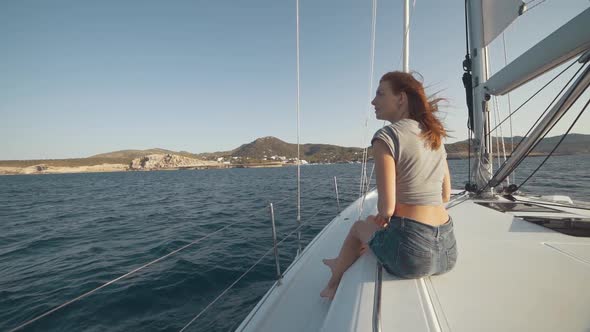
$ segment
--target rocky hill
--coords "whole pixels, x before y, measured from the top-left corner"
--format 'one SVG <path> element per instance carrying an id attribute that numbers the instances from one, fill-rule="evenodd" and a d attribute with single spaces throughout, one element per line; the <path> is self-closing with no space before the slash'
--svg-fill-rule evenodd
<path id="1" fill-rule="evenodd" d="M 178 152 L 164 149 L 156 148 L 151 149 L 143 150 L 123 150 L 100 154 L 89 157 L 90 158 L 113 159 L 132 160 L 138 158 L 148 155 L 166 155 L 166 154 L 183 156 L 189 158 L 194 158 L 198 159 L 197 155 L 184 151 Z"/>
<path id="2" fill-rule="evenodd" d="M 152 154 L 134 159 L 129 163 L 129 170 L 148 170 L 169 169 L 173 169 L 181 167 L 195 167 L 216 164 L 216 163 L 173 154 Z"/>
<path id="3" fill-rule="evenodd" d="M 287 158 L 297 158 L 297 144 L 287 143 L 277 138 L 268 136 L 256 140 L 250 143 L 242 145 L 234 150 L 217 153 L 221 156 L 228 156 L 255 159 L 262 159 L 274 156 L 283 156 Z M 312 162 L 320 161 L 324 162 L 349 161 L 361 160 L 362 156 L 362 148 L 348 147 L 343 147 L 325 144 L 302 144 L 300 148 L 302 159 Z"/>
<path id="4" fill-rule="evenodd" d="M 268 136 L 266 137 L 259 138 L 252 142 L 244 144 L 233 150 L 228 152 L 231 156 L 256 158 L 261 159 L 267 156 L 269 157 L 275 155 L 289 157 L 297 157 L 297 145 L 288 143 L 274 137 Z"/>
<path id="5" fill-rule="evenodd" d="M 569 134 L 563 141 L 558 148 L 554 154 L 590 154 L 590 135 L 576 134 Z M 543 139 L 539 144 L 533 151 L 543 153 L 549 153 L 562 137 L 562 135 Z M 517 142 L 515 139 L 515 144 Z"/>

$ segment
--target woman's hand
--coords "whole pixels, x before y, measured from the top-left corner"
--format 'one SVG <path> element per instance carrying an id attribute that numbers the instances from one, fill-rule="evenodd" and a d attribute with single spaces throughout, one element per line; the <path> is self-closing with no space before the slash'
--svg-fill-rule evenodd
<path id="1" fill-rule="evenodd" d="M 376 224 L 381 227 L 386 227 L 388 223 L 388 220 L 382 216 L 380 215 L 374 216 L 376 215 L 369 215 L 366 220 L 368 222 L 372 222 Z"/>

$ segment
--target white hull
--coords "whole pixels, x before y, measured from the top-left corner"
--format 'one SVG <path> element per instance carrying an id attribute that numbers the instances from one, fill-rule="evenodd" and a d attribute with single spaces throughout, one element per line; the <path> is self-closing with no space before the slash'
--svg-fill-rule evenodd
<path id="1" fill-rule="evenodd" d="M 358 217 L 358 200 L 336 217 L 308 246 L 286 271 L 281 285 L 275 284 L 241 324 L 236 331 L 374 331 L 374 320 L 379 322 L 382 331 L 586 331 L 590 328 L 590 289 L 587 284 L 590 279 L 590 238 L 566 235 L 523 220 L 517 216 L 532 215 L 556 215 L 590 218 L 590 210 L 550 206 L 561 211 L 545 212 L 503 213 L 481 205 L 476 202 L 510 202 L 502 198 L 495 200 L 476 200 L 458 196 L 450 205 L 465 201 L 448 209 L 454 222 L 459 254 L 457 265 L 448 274 L 412 280 L 402 280 L 383 271 L 379 319 L 375 320 L 375 285 L 377 278 L 377 261 L 370 251 L 359 259 L 345 274 L 333 302 L 320 298 L 319 293 L 329 279 L 329 269 L 320 262 L 323 258 L 336 256 L 352 222 Z M 377 195 L 374 191 L 368 194 L 365 203 L 365 215 L 375 213 Z"/>

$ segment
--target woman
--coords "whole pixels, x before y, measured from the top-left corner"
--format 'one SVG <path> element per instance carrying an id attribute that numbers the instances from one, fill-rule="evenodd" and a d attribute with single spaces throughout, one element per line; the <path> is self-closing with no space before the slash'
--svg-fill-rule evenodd
<path id="1" fill-rule="evenodd" d="M 448 272 L 455 265 L 457 254 L 452 221 L 443 204 L 450 200 L 450 176 L 442 139 L 447 136 L 444 127 L 434 114 L 438 109 L 437 104 L 440 100 L 428 101 L 421 83 L 410 74 L 401 72 L 389 72 L 382 77 L 373 102 L 377 119 L 386 120 L 392 123 L 377 131 L 372 140 L 378 195 L 378 215 L 354 222 L 337 258 L 322 260 L 331 269 L 332 275 L 327 285 L 320 295 L 332 299 L 343 274 L 362 254 L 367 244 L 387 271 L 402 278 L 415 278 Z"/>

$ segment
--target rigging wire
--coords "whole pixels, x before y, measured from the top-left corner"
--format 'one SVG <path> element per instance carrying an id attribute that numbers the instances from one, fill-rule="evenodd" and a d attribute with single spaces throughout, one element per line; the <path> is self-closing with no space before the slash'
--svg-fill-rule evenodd
<path id="1" fill-rule="evenodd" d="M 184 331 L 197 319 L 224 295 L 236 284 L 267 256 L 270 253 L 275 249 L 272 247 L 264 253 L 256 262 L 241 275 L 231 284 L 225 289 L 212 301 L 200 312 L 187 323 L 180 331 L 180 332 Z"/>
<path id="2" fill-rule="evenodd" d="M 502 126 L 497 126 L 499 129 L 499 134 L 497 128 L 495 132 L 496 140 L 496 157 L 498 168 L 501 167 L 500 152 L 500 144 L 501 142 L 502 151 L 503 163 L 505 163 L 507 159 L 505 146 L 503 134 Z M 496 124 L 500 118 L 499 113 L 498 99 L 495 95 L 493 98 L 493 102 L 494 122 Z"/>
<path id="3" fill-rule="evenodd" d="M 497 130 L 493 132 L 495 133 L 494 137 L 496 142 L 495 147 L 496 145 L 496 158 L 495 158 L 498 164 L 498 169 L 500 166 L 500 156 L 499 143 L 499 139 Z M 492 108 L 494 123 L 495 125 L 498 121 L 497 120 L 497 99 L 494 95 L 494 97 L 492 100 Z M 493 140 L 492 141 L 492 145 L 494 145 Z M 492 162 L 493 164 L 493 159 Z"/>
<path id="4" fill-rule="evenodd" d="M 301 195 L 300 180 L 301 176 L 300 167 L 301 163 L 300 156 L 300 38 L 299 34 L 300 30 L 299 25 L 299 0 L 296 0 L 296 70 L 297 92 L 297 100 L 296 104 L 297 118 L 297 223 L 301 223 Z M 299 242 L 301 236 L 298 234 Z M 301 251 L 301 248 L 298 249 Z"/>
<path id="5" fill-rule="evenodd" d="M 470 196 L 468 192 L 465 190 L 460 193 L 456 195 L 449 201 L 445 207 L 446 210 L 450 210 L 450 209 L 463 203 L 469 200 Z"/>
<path id="6" fill-rule="evenodd" d="M 366 166 L 362 169 L 364 169 L 363 175 L 364 173 L 364 187 L 361 182 L 361 186 L 362 188 L 359 196 L 363 198 L 363 200 L 360 205 L 359 218 L 362 213 L 364 205 L 364 200 L 367 194 L 370 190 L 370 183 L 372 179 L 374 172 L 375 167 L 375 163 L 373 163 L 370 175 L 367 180 L 366 174 L 367 174 L 366 170 Z M 416 0 L 413 1 L 412 9 L 409 16 L 408 23 L 407 27 L 404 27 L 405 32 L 404 32 L 406 39 L 409 33 L 410 27 L 412 21 L 412 17 L 416 4 Z M 400 66 L 403 54 L 403 48 L 401 54 L 400 52 L 400 57 L 398 61 L 398 67 Z M 383 126 L 387 125 L 385 119 L 383 122 Z M 368 122 L 368 115 L 366 120 Z M 375 13 L 376 11 L 376 5 L 375 7 Z"/>
<path id="7" fill-rule="evenodd" d="M 184 331 L 196 320 L 206 311 L 214 304 L 234 286 L 242 279 L 257 265 L 270 253 L 274 250 L 274 246 L 266 251 L 253 265 L 244 272 L 233 282 L 227 287 L 212 301 L 203 309 L 186 324 L 180 331 L 180 332 Z M 308 224 L 308 222 L 304 222 L 306 223 L 301 223 L 298 227 L 289 233 L 280 241 L 276 245 L 277 247 L 281 244 L 297 231 L 298 233 L 303 226 Z M 324 209 L 323 207 L 318 211 L 310 218 L 307 220 L 311 220 Z"/>
<path id="8" fill-rule="evenodd" d="M 374 65 L 375 61 L 376 24 L 377 16 L 377 0 L 373 0 L 372 3 L 371 32 L 370 62 L 369 82 L 369 86 L 366 115 L 365 119 L 364 132 L 362 138 L 363 144 L 366 146 L 363 150 L 363 159 L 361 169 L 361 176 L 359 186 L 359 198 L 363 196 L 363 191 L 365 187 L 367 179 L 368 148 L 364 142 L 366 142 L 368 127 L 369 113 L 373 90 Z M 364 198 L 359 207 L 359 217 L 362 213 Z"/>
<path id="9" fill-rule="evenodd" d="M 506 120 L 510 119 L 511 122 L 511 116 L 515 114 L 517 112 L 531 100 L 544 89 L 555 80 L 576 63 L 576 61 L 573 61 L 572 63 L 554 77 L 542 87 L 538 90 L 530 97 L 518 107 L 517 107 L 515 111 L 510 113 L 508 117 L 501 121 L 497 126 L 490 130 L 491 131 L 487 134 L 489 135 L 492 131 L 496 129 L 496 127 L 502 125 Z"/>
<path id="10" fill-rule="evenodd" d="M 359 196 L 363 199 L 360 204 L 359 217 L 362 213 L 366 196 L 370 189 L 370 183 L 372 179 L 374 172 L 375 167 L 375 163 L 373 163 L 370 175 L 367 180 L 366 161 L 363 165 L 363 171 L 362 173 L 364 177 L 361 181 L 361 190 Z M 373 14 L 375 18 L 373 22 L 372 38 L 373 38 L 372 52 L 371 59 L 372 57 L 371 72 L 371 87 L 372 85 L 373 70 L 374 54 L 374 47 L 375 49 L 374 41 L 375 35 L 376 13 L 376 0 L 374 0 Z M 416 0 L 414 0 L 412 6 L 409 16 L 407 25 L 404 29 L 404 38 L 407 39 L 409 34 L 412 18 L 416 4 Z M 403 47 L 398 60 L 398 67 L 400 66 L 403 55 Z M 371 98 L 372 89 L 370 89 L 369 101 Z M 368 120 L 368 113 L 367 115 L 366 122 L 365 126 L 367 126 Z M 386 122 L 384 119 L 383 126 L 385 126 Z M 365 136 L 366 138 L 366 131 Z M 368 162 L 368 156 L 367 159 Z"/>
<path id="11" fill-rule="evenodd" d="M 102 285 L 91 290 L 52 309 L 10 330 L 10 332 L 16 331 L 21 329 L 40 319 L 45 317 L 67 306 L 92 294 L 101 289 L 127 277 L 139 271 L 187 248 L 233 225 L 235 223 L 231 223 L 215 231 L 195 240 L 192 242 L 169 253 L 139 267 L 129 272 L 103 284 Z"/>
<path id="12" fill-rule="evenodd" d="M 501 143 L 503 155 L 503 162 L 506 163 L 506 155 L 503 130 L 502 126 L 497 125 L 500 120 L 500 112 L 499 107 L 498 100 L 497 96 L 494 96 L 492 102 L 492 109 L 494 120 L 494 129 L 496 141 L 496 158 L 499 168 L 501 163 L 500 156 L 500 143 Z M 490 61 L 488 57 L 488 65 Z"/>
<path id="13" fill-rule="evenodd" d="M 375 167 L 375 163 L 373 163 L 371 170 L 371 172 L 367 182 L 366 183 L 365 193 L 369 192 L 369 190 L 373 176 Z"/>
<path id="14" fill-rule="evenodd" d="M 513 153 L 520 145 L 534 128 L 537 123 L 538 123 L 545 113 L 549 110 L 551 106 L 557 99 L 576 77 L 580 71 L 584 68 L 585 64 L 583 64 L 580 67 L 568 81 L 551 102 L 543 112 L 537 119 L 517 145 L 512 151 L 509 157 L 509 159 L 512 157 Z M 509 171 L 509 173 L 512 173 L 528 155 L 525 154 L 515 162 Z M 531 147 L 531 151 L 540 143 L 541 139 L 545 137 L 548 132 L 555 126 L 558 121 L 556 121 L 542 137 Z M 495 177 L 501 169 L 500 167 L 493 175 L 483 188 L 477 192 L 482 192 L 490 186 L 491 178 Z M 578 61 L 574 61 L 567 69 Z M 531 99 L 530 97 L 527 101 Z M 560 118 L 564 115 L 562 114 Z M 506 165 L 504 163 L 502 166 Z"/>
<path id="15" fill-rule="evenodd" d="M 574 74 L 563 87 L 556 95 L 543 112 L 536 120 L 516 146 L 511 153 L 510 156 L 511 157 L 513 153 L 521 144 L 530 133 L 534 129 L 537 124 L 550 109 L 551 107 L 559 97 L 566 89 L 584 67 L 583 64 Z M 522 160 L 527 157 L 526 155 L 519 159 Z M 531 148 L 534 148 L 538 143 L 537 143 Z M 574 65 L 577 61 L 572 62 Z M 542 89 L 546 86 L 546 84 Z"/>
<path id="16" fill-rule="evenodd" d="M 514 137 L 513 133 L 512 112 L 511 103 L 510 92 L 507 93 L 508 111 L 509 115 L 508 116 L 509 120 L 510 136 L 511 142 L 510 148 L 510 152 L 511 154 L 514 148 Z M 505 37 L 505 33 L 503 31 L 502 36 L 503 48 L 504 60 L 504 64 L 506 67 L 508 63 L 507 58 L 507 54 Z M 514 170 L 512 174 L 513 176 L 512 182 L 516 184 L 516 170 Z M 510 183 L 508 180 L 508 184 Z"/>
<path id="17" fill-rule="evenodd" d="M 241 275 L 231 284 L 225 289 L 212 301 L 185 325 L 180 331 L 181 332 L 185 330 L 206 311 L 214 304 L 244 277 L 257 265 L 274 249 L 274 245 L 266 251 L 256 262 Z M 299 233 L 303 226 L 309 226 L 309 222 L 302 222 L 301 224 L 289 233 L 283 233 L 283 239 L 276 244 L 277 247 L 289 238 L 296 232 Z M 306 220 L 312 220 L 320 213 L 325 209 L 325 206 L 316 211 L 317 212 L 309 218 Z"/>
<path id="18" fill-rule="evenodd" d="M 247 220 L 268 209 L 265 207 L 257 210 L 250 214 L 249 217 L 231 223 L 201 237 L 196 239 L 189 243 L 169 253 L 147 263 L 114 279 L 107 282 L 60 305 L 51 309 L 44 313 L 29 320 L 10 330 L 10 332 L 19 330 L 57 311 L 94 293 L 108 286 L 126 278 L 152 265 L 165 259 L 198 243 L 234 225 L 239 223 L 243 220 Z M 287 196 L 274 204 L 278 204 L 292 198 Z"/>
<path id="19" fill-rule="evenodd" d="M 588 100 L 575 119 L 570 126 L 566 132 L 551 151 L 536 169 L 518 186 L 518 189 L 520 189 L 544 164 L 559 146 L 563 141 L 565 138 L 569 133 L 580 117 L 586 109 L 589 104 L 590 104 L 590 100 Z"/>
<path id="20" fill-rule="evenodd" d="M 306 219 L 309 221 L 304 222 L 305 226 L 311 226 L 311 222 L 313 219 L 314 218 L 326 208 L 326 206 L 324 206 L 321 208 L 312 215 L 312 216 Z M 284 237 L 283 238 L 289 237 L 291 233 L 283 232 L 280 234 Z"/>

